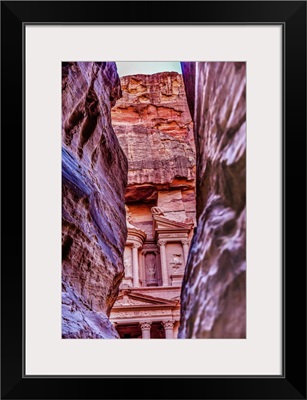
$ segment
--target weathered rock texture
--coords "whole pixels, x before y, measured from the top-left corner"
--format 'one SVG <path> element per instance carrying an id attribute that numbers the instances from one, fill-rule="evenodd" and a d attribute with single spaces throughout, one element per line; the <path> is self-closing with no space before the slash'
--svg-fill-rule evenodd
<path id="1" fill-rule="evenodd" d="M 114 338 L 119 336 L 109 321 L 108 316 L 118 293 L 118 289 L 124 271 L 122 258 L 126 236 L 124 197 L 127 180 L 127 161 L 111 125 L 111 108 L 121 95 L 120 84 L 115 63 L 78 63 L 72 62 L 62 64 L 62 239 L 62 337 L 67 338 Z"/>
<path id="2" fill-rule="evenodd" d="M 122 97 L 112 110 L 112 123 L 121 145 L 128 159 L 129 168 L 128 175 L 128 185 L 125 198 L 132 215 L 132 223 L 146 232 L 148 238 L 152 237 L 152 223 L 151 206 L 158 206 L 162 208 L 166 217 L 181 222 L 185 222 L 187 218 L 195 221 L 195 148 L 193 134 L 193 124 L 187 103 L 183 80 L 181 75 L 175 72 L 164 72 L 151 75 L 134 75 L 122 77 L 121 81 Z"/>
<path id="3" fill-rule="evenodd" d="M 181 293 L 181 324 L 179 332 L 179 338 L 244 338 L 246 334 L 246 210 L 246 78 L 246 70 L 245 63 L 213 63 L 183 63 L 183 72 L 189 104 L 194 113 L 195 136 L 197 157 L 197 228 L 191 247 Z"/>

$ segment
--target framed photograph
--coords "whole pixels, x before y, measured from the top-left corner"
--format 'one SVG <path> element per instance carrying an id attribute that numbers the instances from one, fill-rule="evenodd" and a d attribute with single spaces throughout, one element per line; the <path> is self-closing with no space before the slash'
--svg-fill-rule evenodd
<path id="1" fill-rule="evenodd" d="M 306 399 L 306 246 L 305 227 L 306 143 L 306 3 L 302 1 L 255 2 L 251 1 L 144 2 L 116 1 L 19 2 L 1 1 L 2 50 L 2 254 L 1 395 L 3 399 L 137 399 L 141 398 L 196 399 Z"/>

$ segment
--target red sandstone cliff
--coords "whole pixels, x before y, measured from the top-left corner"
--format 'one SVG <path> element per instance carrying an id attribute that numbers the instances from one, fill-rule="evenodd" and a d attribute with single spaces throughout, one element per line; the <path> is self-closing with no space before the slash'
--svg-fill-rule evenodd
<path id="1" fill-rule="evenodd" d="M 147 233 L 149 238 L 152 234 L 152 217 L 150 209 L 153 205 L 161 207 L 165 216 L 171 219 L 183 222 L 188 218 L 195 220 L 195 150 L 193 134 L 193 125 L 187 102 L 182 76 L 175 72 L 164 72 L 151 75 L 134 75 L 121 77 L 122 98 L 118 100 L 112 111 L 112 125 L 122 147 L 128 159 L 128 184 L 125 198 L 132 215 L 132 222 Z"/>
<path id="2" fill-rule="evenodd" d="M 243 338 L 246 334 L 246 206 L 245 198 L 246 186 L 246 63 L 212 63 L 183 63 L 183 73 L 189 103 L 194 119 L 197 161 L 197 215 L 198 227 L 192 243 L 182 288 L 181 299 L 181 324 L 179 332 L 179 338 Z"/>
<path id="3" fill-rule="evenodd" d="M 93 62 L 83 63 L 70 62 L 62 64 L 62 244 L 62 337 L 67 338 L 114 338 L 119 336 L 107 318 L 117 296 L 119 284 L 123 276 L 123 264 L 122 257 L 126 236 L 124 197 L 127 180 L 127 161 L 111 125 L 111 108 L 121 95 L 120 84 L 115 63 L 97 63 Z"/>

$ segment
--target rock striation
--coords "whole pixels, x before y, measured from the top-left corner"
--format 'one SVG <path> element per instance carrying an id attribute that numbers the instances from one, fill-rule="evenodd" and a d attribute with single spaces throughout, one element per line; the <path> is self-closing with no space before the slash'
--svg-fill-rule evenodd
<path id="1" fill-rule="evenodd" d="M 70 62 L 62 64 L 62 334 L 63 338 L 115 338 L 119 336 L 108 318 L 111 309 L 117 297 L 120 283 L 124 274 L 123 255 L 127 232 L 125 218 L 124 197 L 127 181 L 127 160 L 119 144 L 111 124 L 111 108 L 121 95 L 120 84 L 115 63 L 109 62 Z"/>
<path id="2" fill-rule="evenodd" d="M 183 74 L 190 107 L 194 120 L 197 161 L 197 227 L 192 243 L 183 282 L 181 297 L 181 323 L 179 331 L 179 338 L 244 338 L 246 334 L 246 67 L 245 63 L 223 62 L 214 62 L 199 63 L 183 63 Z"/>
<path id="3" fill-rule="evenodd" d="M 151 75 L 137 75 L 125 76 L 121 78 L 122 97 L 117 101 L 115 106 L 112 110 L 112 124 L 121 145 L 128 159 L 128 184 L 125 199 L 132 214 L 132 219 L 134 224 L 145 231 L 148 238 L 152 237 L 152 222 L 151 207 L 157 206 L 162 208 L 166 217 L 179 222 L 186 222 L 187 217 L 195 221 L 195 176 L 196 172 L 195 149 L 193 133 L 193 124 L 186 98 L 184 83 L 181 75 L 175 72 L 164 72 Z"/>

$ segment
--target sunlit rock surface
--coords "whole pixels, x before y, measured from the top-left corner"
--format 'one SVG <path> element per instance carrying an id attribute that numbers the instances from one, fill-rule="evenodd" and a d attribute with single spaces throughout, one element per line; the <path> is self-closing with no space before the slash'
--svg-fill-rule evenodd
<path id="1" fill-rule="evenodd" d="M 246 334 L 246 70 L 245 63 L 217 63 L 183 63 L 183 72 L 190 109 L 194 116 L 197 163 L 197 228 L 191 247 L 181 293 L 181 324 L 179 332 L 179 338 L 244 338 Z"/>
<path id="2" fill-rule="evenodd" d="M 196 172 L 195 149 L 193 133 L 193 124 L 186 98 L 183 80 L 181 75 L 175 72 L 164 72 L 151 75 L 133 75 L 121 77 L 122 96 L 112 110 L 112 124 L 121 145 L 127 157 L 129 166 L 128 177 L 128 184 L 125 198 L 131 212 L 134 223 L 146 232 L 148 237 L 152 237 L 152 224 L 151 207 L 156 205 L 162 208 L 167 218 L 181 222 L 185 222 L 187 218 L 195 222 L 195 176 Z"/>
<path id="3" fill-rule="evenodd" d="M 127 161 L 111 125 L 111 108 L 121 95 L 120 84 L 115 62 L 97 63 L 93 62 L 81 63 L 70 62 L 62 64 L 62 337 L 67 338 L 114 338 L 119 336 L 107 318 L 117 296 L 124 269 L 122 257 L 126 236 L 124 197 L 127 180 Z"/>

